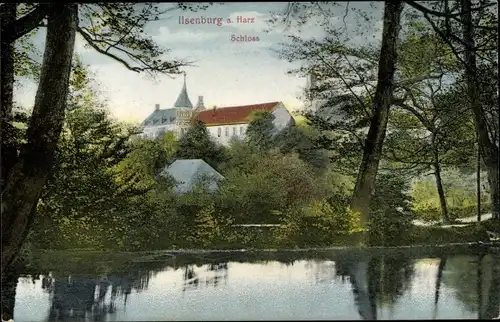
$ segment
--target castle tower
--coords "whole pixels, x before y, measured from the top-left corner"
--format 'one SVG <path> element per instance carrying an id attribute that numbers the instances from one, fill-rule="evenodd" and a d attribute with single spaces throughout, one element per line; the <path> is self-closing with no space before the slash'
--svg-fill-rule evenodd
<path id="1" fill-rule="evenodd" d="M 317 76 L 314 71 L 311 70 L 307 78 L 306 90 L 309 91 L 317 86 L 318 86 L 317 81 Z M 317 111 L 318 107 L 318 103 L 317 99 L 313 99 L 309 98 L 307 104 L 308 108 L 314 111 Z"/>
<path id="2" fill-rule="evenodd" d="M 186 74 L 184 71 L 184 80 L 183 87 L 173 107 L 176 109 L 176 114 L 177 136 L 179 137 L 183 135 L 187 130 L 190 126 L 190 122 L 192 117 L 193 110 L 193 106 L 188 96 L 186 82 Z"/>

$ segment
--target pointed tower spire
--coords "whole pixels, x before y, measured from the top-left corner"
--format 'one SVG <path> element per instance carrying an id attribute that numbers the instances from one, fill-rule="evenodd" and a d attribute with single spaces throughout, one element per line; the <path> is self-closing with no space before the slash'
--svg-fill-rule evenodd
<path id="1" fill-rule="evenodd" d="M 174 107 L 185 108 L 193 108 L 193 106 L 189 98 L 187 93 L 186 76 L 186 72 L 184 72 L 184 80 L 183 87 L 174 105 Z"/>

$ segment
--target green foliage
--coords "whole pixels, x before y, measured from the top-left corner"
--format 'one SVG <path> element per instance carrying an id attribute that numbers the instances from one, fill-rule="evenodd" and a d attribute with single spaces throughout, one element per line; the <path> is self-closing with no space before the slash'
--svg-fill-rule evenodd
<path id="1" fill-rule="evenodd" d="M 165 180 L 155 180 L 157 171 L 165 164 L 168 153 L 159 141 L 129 140 L 135 129 L 128 127 L 124 127 L 110 118 L 105 107 L 100 101 L 98 95 L 92 89 L 92 80 L 84 67 L 77 62 L 78 67 L 72 72 L 71 93 L 63 131 L 58 144 L 52 176 L 44 188 L 37 210 L 35 228 L 30 237 L 34 244 L 51 248 L 122 248 L 135 249 L 151 245 L 155 239 L 164 234 L 172 213 L 165 209 L 165 204 L 173 204 L 170 192 L 170 183 Z"/>
<path id="2" fill-rule="evenodd" d="M 278 147 L 281 153 L 297 153 L 302 161 L 308 164 L 320 173 L 326 170 L 329 163 L 329 159 L 325 149 L 318 149 L 315 142 L 319 134 L 314 129 L 306 127 L 291 126 L 281 131 L 275 138 L 274 146 Z"/>
<path id="3" fill-rule="evenodd" d="M 144 192 L 149 190 L 156 185 L 159 172 L 166 166 L 169 159 L 168 153 L 161 144 L 161 142 L 138 138 L 132 142 L 132 149 L 122 161 L 109 170 L 115 175 L 116 182 L 120 188 L 120 191 L 129 191 Z"/>
<path id="4" fill-rule="evenodd" d="M 41 65 L 39 61 L 41 61 L 41 54 L 34 44 L 31 40 L 31 38 L 37 31 L 33 31 L 22 37 L 15 43 L 14 50 L 14 72 L 15 76 L 20 77 L 25 77 L 32 80 L 38 80 L 39 74 L 40 76 Z M 22 85 L 22 82 L 16 82 L 15 85 Z"/>
<path id="5" fill-rule="evenodd" d="M 273 138 L 276 133 L 276 129 L 273 122 L 275 116 L 271 113 L 267 111 L 257 111 L 253 113 L 252 119 L 247 128 L 246 133 L 246 140 L 250 146 L 254 146 L 265 151 L 270 149 L 273 145 Z"/>
<path id="6" fill-rule="evenodd" d="M 414 215 L 411 209 L 411 204 L 412 200 L 409 194 L 410 184 L 409 179 L 393 173 L 380 173 L 377 178 L 376 191 L 371 203 L 370 239 L 370 243 L 383 245 L 394 244 L 400 238 L 407 234 L 413 225 Z"/>
<path id="7" fill-rule="evenodd" d="M 444 190 L 450 215 L 450 219 L 454 219 L 473 216 L 477 214 L 476 175 L 467 175 L 454 167 L 443 171 Z M 419 219 L 426 221 L 438 221 L 441 217 L 441 208 L 437 192 L 433 178 L 422 178 L 413 185 L 411 193 L 413 200 L 412 208 Z M 491 207 L 489 195 L 487 192 L 487 179 L 484 172 L 481 179 L 483 183 L 481 190 L 481 205 L 482 213 L 490 212 Z"/>
<path id="8" fill-rule="evenodd" d="M 165 133 L 160 139 L 160 143 L 166 153 L 166 155 L 169 159 L 170 160 L 174 157 L 179 147 L 179 143 L 176 138 L 174 133 L 169 131 L 169 132 Z"/>
<path id="9" fill-rule="evenodd" d="M 176 158 L 183 159 L 202 159 L 214 168 L 218 170 L 220 165 L 225 159 L 225 152 L 223 147 L 219 145 L 211 139 L 207 129 L 203 122 L 198 121 L 198 122 L 188 129 L 188 131 L 180 138 L 175 156 Z"/>
<path id="10" fill-rule="evenodd" d="M 348 207 L 340 210 L 325 200 L 318 200 L 311 203 L 311 204 L 297 211 L 288 213 L 283 219 L 282 226 L 276 233 L 276 239 L 279 244 L 296 244 L 302 246 L 329 246 L 338 239 L 348 235 L 362 232 L 363 230 L 361 226 L 359 214 L 351 211 Z"/>
<path id="11" fill-rule="evenodd" d="M 254 162 L 253 158 L 248 159 L 248 164 L 239 164 L 238 166 L 246 170 L 238 172 L 238 167 L 225 172 L 226 179 L 219 188 L 223 206 L 227 212 L 233 214 L 237 223 L 278 223 L 277 215 L 291 208 L 298 207 L 307 203 L 321 195 L 322 185 L 318 185 L 319 180 L 308 166 L 295 155 L 285 155 L 275 152 L 263 153 L 260 162 Z"/>
<path id="12" fill-rule="evenodd" d="M 483 241 L 487 240 L 486 232 L 481 228 L 474 225 L 459 227 L 451 227 L 447 228 L 428 226 L 414 226 L 393 245 L 439 245 L 453 243 L 459 243 Z"/>
<path id="13" fill-rule="evenodd" d="M 186 239 L 194 245 L 202 247 L 209 247 L 213 245 L 221 245 L 221 242 L 227 239 L 227 234 L 230 229 L 230 227 L 232 220 L 226 216 L 221 215 L 216 209 L 213 201 L 204 205 L 201 209 L 197 211 L 193 226 L 191 231 L 191 235 Z"/>
<path id="14" fill-rule="evenodd" d="M 168 248 L 172 246 L 172 241 L 179 239 L 179 231 L 172 228 L 180 226 L 176 197 L 172 192 L 171 185 L 167 182 L 161 182 L 155 187 L 142 195 L 126 199 L 128 207 L 122 211 L 120 221 L 111 226 L 113 229 L 117 223 L 124 226 L 119 236 L 119 248 L 130 250 L 142 250 Z M 108 245 L 108 248 L 116 248 L 116 245 Z"/>

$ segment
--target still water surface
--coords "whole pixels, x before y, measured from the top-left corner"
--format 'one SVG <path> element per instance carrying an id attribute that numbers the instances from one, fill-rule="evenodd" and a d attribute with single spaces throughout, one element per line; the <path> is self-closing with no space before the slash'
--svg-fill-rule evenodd
<path id="1" fill-rule="evenodd" d="M 474 319 L 483 318 L 490 319 L 499 315 L 500 303 L 500 255 L 493 253 L 476 254 L 456 252 L 413 256 L 388 251 L 383 254 L 367 256 L 342 256 L 332 252 L 301 254 L 296 253 L 264 254 L 225 253 L 216 255 L 198 254 L 183 255 L 133 256 L 118 258 L 103 254 L 88 256 L 68 254 L 53 258 L 49 255 L 40 256 L 29 272 L 20 275 L 15 290 L 14 321 L 132 321 L 151 320 L 155 321 L 178 320 L 262 320 L 367 319 Z"/>

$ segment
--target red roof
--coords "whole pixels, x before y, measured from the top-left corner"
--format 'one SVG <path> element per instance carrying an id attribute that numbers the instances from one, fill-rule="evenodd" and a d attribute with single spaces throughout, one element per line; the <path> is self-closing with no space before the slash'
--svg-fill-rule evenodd
<path id="1" fill-rule="evenodd" d="M 236 124 L 247 123 L 251 121 L 250 118 L 254 111 L 263 111 L 261 110 L 272 112 L 277 107 L 280 102 L 271 102 L 267 103 L 257 104 L 252 105 L 236 106 L 217 108 L 215 110 L 209 109 L 202 111 L 195 117 L 195 120 L 202 121 L 205 125 L 210 126 L 219 125 Z"/>

